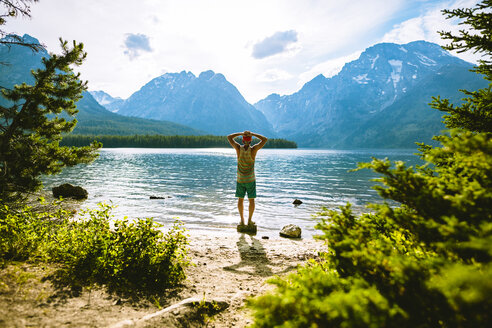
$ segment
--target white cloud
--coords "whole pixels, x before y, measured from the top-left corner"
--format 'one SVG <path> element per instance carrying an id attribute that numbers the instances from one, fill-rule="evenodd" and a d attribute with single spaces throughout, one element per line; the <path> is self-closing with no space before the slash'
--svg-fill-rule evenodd
<path id="1" fill-rule="evenodd" d="M 262 73 L 258 76 L 258 81 L 263 82 L 272 82 L 282 80 L 287 80 L 292 78 L 293 76 L 287 72 L 283 70 L 277 69 L 269 69 Z"/>
<path id="2" fill-rule="evenodd" d="M 149 40 L 148 36 L 143 34 L 139 34 L 127 33 L 124 43 L 125 50 L 124 53 L 129 56 L 130 59 L 133 59 L 139 56 L 142 51 L 150 52 L 152 51 Z"/>
<path id="3" fill-rule="evenodd" d="M 260 59 L 282 53 L 288 50 L 291 45 L 296 43 L 298 40 L 297 32 L 294 30 L 288 30 L 290 31 L 277 32 L 270 36 L 255 44 L 254 43 L 252 55 L 255 59 Z"/>

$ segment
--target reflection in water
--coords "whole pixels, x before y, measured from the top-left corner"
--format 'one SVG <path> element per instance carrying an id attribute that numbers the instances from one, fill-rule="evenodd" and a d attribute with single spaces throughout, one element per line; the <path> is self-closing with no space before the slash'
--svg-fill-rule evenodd
<path id="1" fill-rule="evenodd" d="M 93 207 L 99 202 L 109 201 L 118 206 L 113 212 L 116 217 L 152 217 L 165 224 L 173 221 L 176 217 L 185 222 L 187 228 L 194 230 L 232 228 L 239 222 L 235 198 L 236 154 L 232 149 L 102 149 L 100 157 L 94 163 L 66 169 L 62 174 L 44 178 L 46 188 L 66 182 L 82 186 L 89 191 L 88 206 Z M 319 150 L 280 150 L 262 149 L 257 157 L 256 168 L 258 197 L 254 219 L 263 234 L 276 234 L 283 225 L 291 223 L 299 225 L 306 235 L 312 234 L 315 221 L 312 217 L 323 206 L 334 208 L 351 201 L 356 211 L 362 211 L 367 202 L 380 199 L 371 187 L 375 183 L 369 180 L 377 175 L 369 171 L 347 172 L 356 167 L 358 162 L 370 161 L 371 156 L 409 161 L 414 165 L 419 159 L 408 151 L 341 151 Z M 304 202 L 301 206 L 296 207 L 291 203 L 297 198 Z M 166 199 L 148 199 L 152 195 Z"/>

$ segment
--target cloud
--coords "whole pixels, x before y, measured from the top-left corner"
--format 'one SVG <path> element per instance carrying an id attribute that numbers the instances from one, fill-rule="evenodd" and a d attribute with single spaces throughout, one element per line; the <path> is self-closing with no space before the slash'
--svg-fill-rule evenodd
<path id="1" fill-rule="evenodd" d="M 288 30 L 290 31 L 278 32 L 274 34 L 257 43 L 253 47 L 253 51 L 252 56 L 257 59 L 260 59 L 284 52 L 289 49 L 289 45 L 298 42 L 297 32 L 294 30 Z"/>
<path id="2" fill-rule="evenodd" d="M 283 80 L 287 80 L 292 78 L 292 75 L 287 72 L 283 70 L 277 69 L 268 69 L 258 76 L 258 81 L 263 82 L 273 82 Z"/>
<path id="3" fill-rule="evenodd" d="M 151 49 L 148 36 L 141 34 L 136 34 L 128 33 L 124 42 L 125 49 L 124 53 L 130 57 L 131 60 L 139 56 L 141 51 L 152 52 L 152 47 Z"/>

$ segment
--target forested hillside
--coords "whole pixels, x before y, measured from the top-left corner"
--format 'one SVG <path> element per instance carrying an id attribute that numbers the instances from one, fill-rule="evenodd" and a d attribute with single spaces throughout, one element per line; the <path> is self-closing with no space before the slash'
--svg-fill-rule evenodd
<path id="1" fill-rule="evenodd" d="M 226 148 L 230 147 L 226 136 L 213 136 L 209 135 L 201 136 L 185 136 L 141 135 L 125 136 L 103 135 L 94 136 L 92 135 L 68 135 L 63 138 L 61 144 L 69 146 L 83 146 L 88 145 L 95 140 L 102 143 L 104 148 Z M 269 139 L 264 148 L 297 148 L 297 143 L 283 139 Z M 253 144 L 260 141 L 256 139 L 253 139 Z"/>

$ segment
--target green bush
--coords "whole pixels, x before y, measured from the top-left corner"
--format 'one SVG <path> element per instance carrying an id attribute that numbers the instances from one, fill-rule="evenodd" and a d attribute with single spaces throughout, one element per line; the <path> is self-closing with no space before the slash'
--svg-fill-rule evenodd
<path id="1" fill-rule="evenodd" d="M 52 235 L 56 229 L 58 222 L 58 218 L 69 216 L 68 212 L 62 210 L 58 210 L 51 213 L 41 212 L 36 212 L 30 207 L 23 207 L 19 212 L 19 204 L 11 204 L 11 206 L 4 204 L 0 205 L 0 259 L 18 261 L 39 258 L 39 249 L 41 244 L 46 240 L 46 236 Z"/>
<path id="2" fill-rule="evenodd" d="M 327 210 L 319 214 L 320 221 L 316 227 L 324 233 L 319 237 L 326 242 L 327 248 L 320 263 L 312 263 L 285 279 L 276 278 L 272 281 L 278 287 L 274 292 L 250 301 L 256 320 L 255 327 L 487 327 L 492 319 L 492 198 L 492 138 L 490 134 L 461 131 L 440 139 L 443 147 L 426 149 L 422 155 L 429 164 L 415 168 L 408 167 L 399 162 L 392 164 L 386 160 L 375 160 L 360 167 L 372 169 L 382 174 L 381 185 L 376 187 L 382 197 L 400 202 L 401 206 L 393 207 L 388 204 L 372 205 L 373 213 L 354 216 L 348 204 L 339 211 Z"/>
<path id="3" fill-rule="evenodd" d="M 0 257 L 4 260 L 26 260 L 48 262 L 61 264 L 60 278 L 76 285 L 104 284 L 117 291 L 131 291 L 151 293 L 160 292 L 169 287 L 175 285 L 185 278 L 184 269 L 189 264 L 186 254 L 187 237 L 181 223 L 176 222 L 166 234 L 160 231 L 161 225 L 150 219 L 138 219 L 133 222 L 126 220 L 113 220 L 110 206 L 101 204 L 99 209 L 82 212 L 80 217 L 74 218 L 67 212 L 61 209 L 52 213 L 38 213 L 27 207 L 20 211 L 14 211 L 5 206 L 0 209 Z"/>
<path id="4" fill-rule="evenodd" d="M 312 262 L 284 279 L 277 278 L 272 281 L 277 287 L 273 292 L 248 301 L 255 318 L 255 327 L 489 327 L 492 320 L 492 176 L 492 95 L 490 87 L 476 92 L 464 92 L 468 96 L 463 105 L 456 107 L 436 97 L 431 107 L 450 113 L 446 120 L 448 127 L 458 128 L 445 135 L 437 137 L 441 147 L 422 146 L 420 155 L 426 164 L 412 168 L 401 162 L 375 159 L 370 163 L 360 164 L 360 168 L 368 168 L 380 173 L 379 184 L 375 188 L 383 198 L 398 202 L 398 206 L 371 204 L 372 212 L 356 216 L 352 212 L 349 204 L 337 210 L 323 210 L 319 215 L 319 222 L 316 227 L 323 233 L 319 238 L 325 241 L 327 248 L 318 263 Z M 473 9 L 444 11 L 451 17 L 467 18 L 466 23 L 480 30 L 479 34 L 463 32 L 462 36 L 453 39 L 455 49 L 477 49 L 490 57 L 492 52 L 491 39 L 492 13 L 482 11 L 492 5 L 492 1 L 486 0 Z M 484 74 L 487 80 L 492 81 L 492 60 L 482 60 L 476 71 Z"/>

